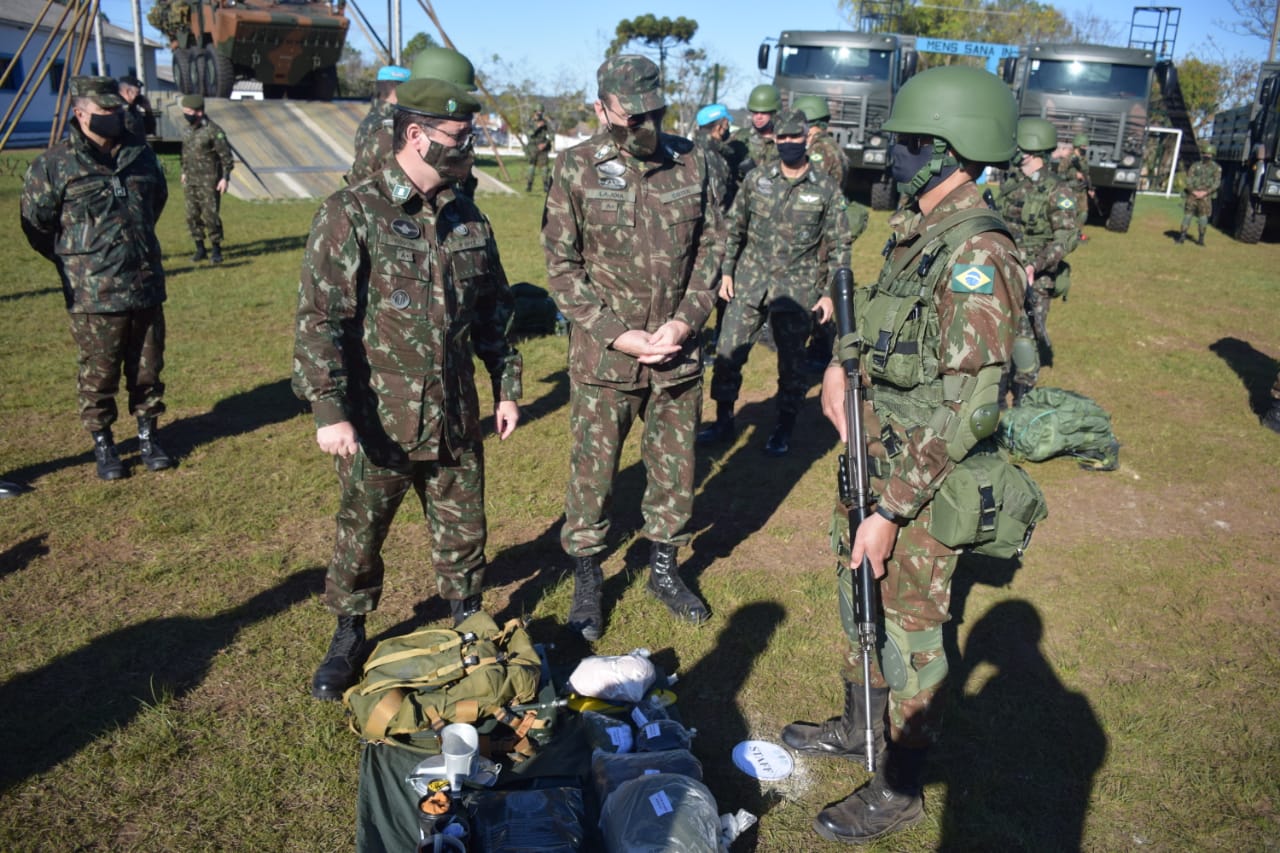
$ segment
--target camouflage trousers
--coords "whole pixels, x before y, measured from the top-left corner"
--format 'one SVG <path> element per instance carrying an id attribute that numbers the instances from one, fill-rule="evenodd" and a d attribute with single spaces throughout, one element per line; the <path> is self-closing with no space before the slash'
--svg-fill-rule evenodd
<path id="1" fill-rule="evenodd" d="M 910 641 L 910 649 L 901 650 L 908 667 L 922 684 L 916 689 L 914 676 L 905 690 L 890 689 L 888 714 L 891 740 L 910 748 L 922 748 L 937 742 L 941 728 L 948 667 L 940 627 L 950 619 L 949 611 L 952 582 L 959 554 L 934 539 L 927 531 L 933 508 L 928 503 L 918 516 L 902 528 L 879 585 L 883 618 L 905 632 Z M 850 644 L 842 674 L 846 681 L 859 685 L 864 681 L 852 600 L 852 576 L 842 560 L 837 572 L 841 618 Z M 871 685 L 878 688 L 889 687 L 879 664 L 885 650 L 882 644 L 871 663 Z"/>
<path id="2" fill-rule="evenodd" d="M 630 390 L 572 382 L 570 393 L 570 428 L 573 439 L 561 545 L 571 557 L 596 555 L 606 547 L 613 488 L 623 445 L 637 417 L 644 420 L 639 449 L 647 478 L 641 506 L 644 522 L 643 535 L 650 541 L 683 545 L 690 539 L 686 528 L 692 511 L 694 478 L 694 437 L 701 416 L 702 386 L 700 378 L 671 387 Z"/>
<path id="3" fill-rule="evenodd" d="M 362 446 L 352 458 L 335 458 L 341 491 L 340 504 L 336 517 L 336 538 L 332 560 L 328 568 L 324 599 L 329 609 L 340 615 L 356 615 L 375 611 L 382 592 L 384 569 L 381 550 L 397 511 L 410 486 L 416 492 L 432 537 L 430 560 L 436 573 L 439 595 L 445 599 L 460 599 L 482 592 L 487 532 L 484 499 L 483 449 L 479 444 L 474 451 L 462 452 L 457 459 L 396 462 L 385 468 L 368 458 Z"/>
<path id="4" fill-rule="evenodd" d="M 1212 211 L 1212 197 L 1208 195 L 1202 198 L 1197 199 L 1188 192 L 1185 197 L 1184 210 L 1184 215 L 1182 223 L 1182 229 L 1188 227 L 1193 218 L 1197 220 L 1198 225 L 1202 228 L 1206 226 Z"/>
<path id="5" fill-rule="evenodd" d="M 1052 345 L 1047 332 L 1047 318 L 1052 300 L 1051 294 L 1054 284 L 1053 278 L 1046 275 L 1039 275 L 1025 293 L 1025 310 L 1017 319 L 1017 335 L 1035 338 L 1038 356 L 1034 367 L 1015 371 L 1013 381 L 1029 388 L 1035 387 L 1041 365 L 1052 365 L 1053 361 Z"/>
<path id="6" fill-rule="evenodd" d="M 533 151 L 528 158 L 529 166 L 526 185 L 527 189 L 531 189 L 537 172 L 541 170 L 544 191 L 550 187 L 549 159 L 548 150 Z"/>
<path id="7" fill-rule="evenodd" d="M 719 403 L 733 403 L 738 398 L 742 382 L 742 369 L 745 365 L 751 348 L 760 336 L 764 323 L 768 320 L 776 348 L 778 375 L 776 403 L 779 415 L 792 415 L 799 412 L 810 384 L 806 371 L 807 363 L 806 344 L 813 325 L 811 313 L 796 309 L 793 302 L 786 309 L 778 310 L 740 298 L 729 301 L 719 333 L 711 390 L 711 398 Z"/>
<path id="8" fill-rule="evenodd" d="M 81 422 L 91 432 L 106 429 L 118 418 L 116 399 L 122 367 L 128 396 L 129 411 L 132 415 L 154 417 L 164 412 L 164 385 L 159 378 L 164 364 L 165 329 L 163 306 L 125 312 L 98 314 L 70 313 L 71 333 L 77 347 L 78 375 L 78 403 Z"/>
<path id="9" fill-rule="evenodd" d="M 185 201 L 186 223 L 192 237 L 197 241 L 203 241 L 207 237 L 213 244 L 221 244 L 223 237 L 223 229 L 220 213 L 221 194 L 216 189 L 216 183 L 199 182 L 189 179 L 185 187 Z"/>

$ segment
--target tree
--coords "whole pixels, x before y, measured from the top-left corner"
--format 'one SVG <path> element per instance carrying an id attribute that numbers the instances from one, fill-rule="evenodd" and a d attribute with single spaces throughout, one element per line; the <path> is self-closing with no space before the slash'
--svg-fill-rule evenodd
<path id="1" fill-rule="evenodd" d="M 1207 127 L 1222 104 L 1228 70 L 1225 65 L 1205 61 L 1195 57 L 1188 57 L 1177 64 L 1178 81 L 1187 113 L 1197 138 L 1203 138 Z"/>
<path id="2" fill-rule="evenodd" d="M 657 18 L 652 14 L 644 14 L 632 19 L 624 19 L 617 25 L 615 38 L 606 51 L 606 55 L 615 56 L 632 41 L 640 41 L 649 47 L 658 51 L 660 78 L 665 84 L 665 63 L 668 52 L 678 44 L 689 44 L 698 27 L 697 21 L 680 16 L 674 20 L 667 17 Z"/>
<path id="3" fill-rule="evenodd" d="M 439 47 L 437 40 L 429 34 L 420 31 L 410 38 L 401 51 L 401 61 L 403 66 L 411 68 L 416 55 L 428 47 Z"/>
<path id="4" fill-rule="evenodd" d="M 345 97 L 372 98 L 377 66 L 367 61 L 364 54 L 348 44 L 343 48 L 337 67 L 339 90 Z"/>
<path id="5" fill-rule="evenodd" d="M 1225 29 L 1238 35 L 1251 36 L 1271 40 L 1277 17 L 1277 0 L 1230 0 L 1231 7 L 1239 17 L 1239 21 L 1226 23 L 1216 22 Z"/>

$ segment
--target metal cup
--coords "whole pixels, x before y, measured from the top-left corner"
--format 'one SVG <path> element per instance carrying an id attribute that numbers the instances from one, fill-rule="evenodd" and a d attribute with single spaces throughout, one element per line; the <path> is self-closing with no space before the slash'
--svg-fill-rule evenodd
<path id="1" fill-rule="evenodd" d="M 469 777 L 474 759 L 478 750 L 479 736 L 475 727 L 465 723 L 455 723 L 447 726 L 440 732 L 445 774 L 452 790 L 459 790 L 463 779 Z"/>

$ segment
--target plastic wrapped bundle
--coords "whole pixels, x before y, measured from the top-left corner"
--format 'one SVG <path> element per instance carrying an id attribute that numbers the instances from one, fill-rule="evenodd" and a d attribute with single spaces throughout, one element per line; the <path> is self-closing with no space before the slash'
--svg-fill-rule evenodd
<path id="1" fill-rule="evenodd" d="M 588 741 L 592 748 L 611 753 L 627 753 L 632 751 L 635 742 L 631 727 L 627 722 L 593 711 L 585 711 L 580 715 Z"/>
<path id="2" fill-rule="evenodd" d="M 705 785 L 685 775 L 668 773 L 639 776 L 620 785 L 606 800 L 602 809 L 600 824 L 605 852 L 610 853 L 719 853 L 723 849 L 719 843 L 721 827 L 715 799 Z"/>
<path id="3" fill-rule="evenodd" d="M 496 853 L 500 851 L 535 850 L 545 853 L 572 853 L 581 849 L 584 838 L 584 807 L 581 789 L 564 787 L 527 790 L 487 791 L 473 795 L 468 802 L 472 817 L 473 843 L 471 849 L 477 853 Z"/>
<path id="4" fill-rule="evenodd" d="M 600 802 L 605 802 L 610 795 L 625 782 L 647 774 L 678 774 L 687 776 L 696 781 L 702 781 L 702 766 L 696 757 L 687 750 L 674 749 L 658 752 L 649 752 L 626 754 L 613 754 L 598 750 L 593 752 L 591 767 L 592 781 Z"/>

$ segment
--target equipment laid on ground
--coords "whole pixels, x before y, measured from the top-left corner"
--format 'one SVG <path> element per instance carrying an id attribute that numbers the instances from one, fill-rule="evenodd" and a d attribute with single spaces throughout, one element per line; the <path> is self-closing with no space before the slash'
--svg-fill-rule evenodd
<path id="1" fill-rule="evenodd" d="M 1055 388 L 1034 388 L 1025 395 L 1019 405 L 1004 412 L 1000 424 L 999 443 L 1006 448 L 1014 459 L 1039 462 L 1061 455 L 1069 455 L 1081 459 L 1081 468 L 1098 471 L 1112 471 L 1118 468 L 1119 443 L 1113 431 L 1110 414 L 1093 400 L 1079 393 Z"/>

